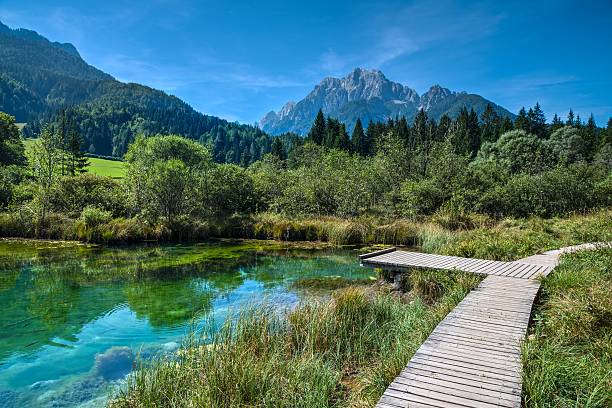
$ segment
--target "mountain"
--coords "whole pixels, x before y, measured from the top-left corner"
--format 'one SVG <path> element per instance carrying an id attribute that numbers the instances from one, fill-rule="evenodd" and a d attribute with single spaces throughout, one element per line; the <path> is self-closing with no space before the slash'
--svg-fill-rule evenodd
<path id="1" fill-rule="evenodd" d="M 480 115 L 489 103 L 499 115 L 514 117 L 509 111 L 478 95 L 451 91 L 438 85 L 433 86 L 421 96 L 414 90 L 404 85 L 388 80 L 380 70 L 369 70 L 357 68 L 343 78 L 324 78 L 305 98 L 298 102 L 288 102 L 278 113 L 271 111 L 262 118 L 259 124 L 261 129 L 271 134 L 278 134 L 286 132 L 293 132 L 304 135 L 308 132 L 319 109 L 329 116 L 337 118 L 351 129 L 358 118 L 366 125 L 369 121 L 384 121 L 397 116 L 404 116 L 411 121 L 419 109 L 424 109 L 430 118 L 438 119 L 445 114 L 455 117 L 463 107 L 472 108 Z"/>
<path id="2" fill-rule="evenodd" d="M 215 159 L 220 162 L 230 162 L 248 164 L 270 151 L 271 139 L 257 127 L 230 122 L 200 113 L 178 98 L 155 89 L 137 84 L 120 82 L 108 74 L 86 63 L 72 44 L 52 42 L 34 31 L 23 29 L 11 29 L 0 22 L 0 110 L 15 116 L 18 122 L 28 122 L 23 132 L 29 136 L 36 135 L 45 122 L 55 122 L 59 109 L 68 108 L 71 117 L 78 126 L 84 140 L 84 148 L 91 153 L 119 156 L 124 154 L 128 145 L 137 134 L 175 133 L 198 140 L 211 146 Z"/>

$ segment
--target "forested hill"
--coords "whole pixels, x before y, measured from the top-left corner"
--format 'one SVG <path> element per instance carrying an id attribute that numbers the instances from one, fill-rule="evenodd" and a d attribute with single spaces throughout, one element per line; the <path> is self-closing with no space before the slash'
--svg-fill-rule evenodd
<path id="1" fill-rule="evenodd" d="M 59 109 L 68 108 L 70 117 L 79 127 L 84 140 L 84 149 L 91 153 L 119 156 L 123 155 L 136 134 L 174 133 L 198 140 L 213 147 L 214 156 L 217 161 L 249 164 L 270 150 L 271 138 L 256 127 L 229 122 L 213 116 L 203 115 L 178 98 L 148 87 L 137 84 L 125 84 L 86 63 L 73 45 L 53 42 L 33 31 L 22 29 L 13 30 L 0 22 L 0 110 L 15 116 L 18 122 L 27 122 L 24 132 L 29 136 L 37 134 L 44 122 L 53 121 Z"/>

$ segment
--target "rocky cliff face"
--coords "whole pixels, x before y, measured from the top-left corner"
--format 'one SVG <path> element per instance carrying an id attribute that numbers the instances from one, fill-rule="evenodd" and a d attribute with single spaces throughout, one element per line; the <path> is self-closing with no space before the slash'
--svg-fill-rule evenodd
<path id="1" fill-rule="evenodd" d="M 319 109 L 323 110 L 326 115 L 338 118 L 351 129 L 358 118 L 366 125 L 370 120 L 382 121 L 399 116 L 406 116 L 408 120 L 412 120 L 418 110 L 422 108 L 432 117 L 437 119 L 444 114 L 456 115 L 462 107 L 472 108 L 481 113 L 489 102 L 502 115 L 513 116 L 509 111 L 477 95 L 453 92 L 438 85 L 433 86 L 421 96 L 413 89 L 396 82 L 389 81 L 380 70 L 368 70 L 357 68 L 343 78 L 324 78 L 305 98 L 298 102 L 289 102 L 278 112 L 271 111 L 260 120 L 260 127 L 265 131 L 274 135 L 290 131 L 304 135 L 308 132 Z"/>

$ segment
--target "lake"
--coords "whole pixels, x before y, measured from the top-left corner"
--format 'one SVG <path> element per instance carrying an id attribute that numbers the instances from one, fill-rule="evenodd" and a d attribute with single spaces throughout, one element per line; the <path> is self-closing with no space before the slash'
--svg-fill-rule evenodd
<path id="1" fill-rule="evenodd" d="M 107 399 L 125 380 L 138 356 L 143 361 L 154 356 L 175 352 L 186 334 L 206 328 L 213 331 L 241 310 L 263 303 L 274 305 L 280 311 L 293 307 L 300 302 L 328 295 L 325 290 L 301 289 L 300 280 L 321 277 L 340 277 L 350 279 L 373 278 L 371 270 L 359 267 L 356 250 L 316 249 L 256 241 L 233 242 L 223 241 L 202 244 L 101 247 L 63 243 L 16 241 L 0 241 L 0 400 L 1 407 L 91 407 L 104 406 Z"/>

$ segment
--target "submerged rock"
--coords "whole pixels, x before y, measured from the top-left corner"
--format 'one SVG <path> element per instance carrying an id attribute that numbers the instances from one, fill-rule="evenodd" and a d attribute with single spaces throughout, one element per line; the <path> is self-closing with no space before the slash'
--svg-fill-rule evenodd
<path id="1" fill-rule="evenodd" d="M 63 408 L 81 406 L 93 400 L 98 400 L 108 389 L 109 383 L 100 377 L 88 377 L 84 379 L 73 383 L 62 392 L 45 401 L 45 405 L 54 408 Z"/>
<path id="2" fill-rule="evenodd" d="M 125 346 L 123 347 L 111 347 L 103 353 L 95 356 L 94 374 L 103 378 L 106 380 L 114 380 L 122 378 L 129 373 L 132 369 L 135 357 L 131 349 Z"/>
<path id="3" fill-rule="evenodd" d="M 0 390 L 0 407 L 10 408 L 23 406 L 19 402 L 20 398 L 18 393 L 14 391 L 10 390 Z"/>

